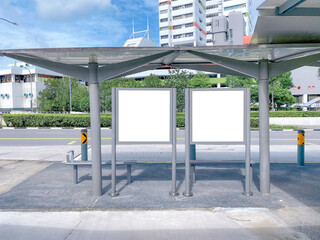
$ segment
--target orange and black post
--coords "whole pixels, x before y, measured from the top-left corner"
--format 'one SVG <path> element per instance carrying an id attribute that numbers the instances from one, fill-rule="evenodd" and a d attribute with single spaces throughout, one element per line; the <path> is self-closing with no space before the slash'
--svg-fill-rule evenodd
<path id="1" fill-rule="evenodd" d="M 303 166 L 304 166 L 305 152 L 305 131 L 303 130 L 298 130 L 298 142 L 297 140 L 298 148 L 297 159 L 298 165 Z"/>
<path id="2" fill-rule="evenodd" d="M 88 156 L 87 151 L 88 153 L 87 142 L 88 142 L 87 139 L 87 129 L 82 129 L 81 132 L 81 159 L 82 161 L 86 161 L 88 160 Z"/>

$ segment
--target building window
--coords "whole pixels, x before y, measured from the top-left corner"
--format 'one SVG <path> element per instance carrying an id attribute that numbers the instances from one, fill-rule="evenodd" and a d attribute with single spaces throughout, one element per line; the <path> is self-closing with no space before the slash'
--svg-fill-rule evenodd
<path id="1" fill-rule="evenodd" d="M 161 10 L 160 13 L 160 14 L 164 14 L 168 12 L 168 10 L 166 8 L 165 10 Z"/>
<path id="2" fill-rule="evenodd" d="M 236 10 L 234 9 L 245 8 L 246 7 L 246 3 L 244 3 L 242 4 L 235 5 L 233 6 L 226 7 L 225 6 L 224 11 Z"/>
<path id="3" fill-rule="evenodd" d="M 30 82 L 33 81 L 31 82 L 35 82 L 35 76 L 33 73 L 31 76 L 31 81 L 30 81 L 30 75 L 26 75 L 25 78 L 25 82 Z"/>
<path id="4" fill-rule="evenodd" d="M 173 26 L 173 28 L 174 30 L 179 29 L 183 28 L 182 27 L 182 25 L 177 25 Z"/>
<path id="5" fill-rule="evenodd" d="M 159 6 L 162 6 L 167 5 L 167 1 L 159 3 Z"/>
<path id="6" fill-rule="evenodd" d="M 15 82 L 18 83 L 24 83 L 26 79 L 25 75 L 15 75 Z"/>
<path id="7" fill-rule="evenodd" d="M 165 35 L 161 36 L 161 39 L 167 39 L 168 37 L 168 35 Z"/>
<path id="8" fill-rule="evenodd" d="M 185 18 L 193 17 L 192 16 L 194 15 L 191 13 L 187 14 L 186 13 Z"/>
<path id="9" fill-rule="evenodd" d="M 11 75 L 3 75 L 5 76 L 0 76 L 0 83 L 12 82 L 11 81 Z"/>
<path id="10" fill-rule="evenodd" d="M 211 14 L 207 14 L 206 17 L 207 18 L 215 17 L 218 16 L 218 13 L 213 13 Z"/>
<path id="11" fill-rule="evenodd" d="M 168 43 L 163 43 L 165 44 L 161 44 L 161 47 L 165 47 L 169 46 Z"/>
<path id="12" fill-rule="evenodd" d="M 161 24 L 163 22 L 168 22 L 168 18 L 163 18 L 165 19 L 160 19 Z"/>
<path id="13" fill-rule="evenodd" d="M 182 19 L 182 15 L 178 15 L 180 16 L 174 16 L 173 19 L 174 20 Z"/>
<path id="14" fill-rule="evenodd" d="M 192 37 L 193 36 L 193 32 L 189 33 L 187 33 L 186 32 L 185 37 Z"/>
<path id="15" fill-rule="evenodd" d="M 193 23 L 187 23 L 189 24 L 185 24 L 185 26 L 186 28 L 191 27 L 193 27 Z"/>
<path id="16" fill-rule="evenodd" d="M 167 30 L 168 30 L 168 26 L 164 26 L 166 27 L 160 27 L 160 31 Z"/>

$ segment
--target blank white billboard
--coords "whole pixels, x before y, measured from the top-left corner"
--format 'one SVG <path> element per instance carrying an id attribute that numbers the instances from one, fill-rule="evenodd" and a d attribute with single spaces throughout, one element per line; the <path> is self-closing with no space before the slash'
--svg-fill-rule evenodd
<path id="1" fill-rule="evenodd" d="M 232 142 L 239 143 L 244 142 L 244 119 L 245 109 L 244 100 L 245 94 L 243 90 L 235 91 L 222 90 L 206 91 L 197 91 L 193 90 L 191 93 L 191 141 L 194 143 L 207 143 Z"/>
<path id="2" fill-rule="evenodd" d="M 145 143 L 154 142 L 167 143 L 171 142 L 171 90 L 126 90 L 118 89 L 118 102 L 117 106 L 118 120 L 118 142 L 138 142 Z"/>

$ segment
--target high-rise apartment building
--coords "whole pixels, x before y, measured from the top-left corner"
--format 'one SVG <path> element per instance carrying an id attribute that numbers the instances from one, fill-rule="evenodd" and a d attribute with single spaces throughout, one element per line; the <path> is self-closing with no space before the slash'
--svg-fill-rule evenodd
<path id="1" fill-rule="evenodd" d="M 206 13 L 205 0 L 173 0 L 169 1 L 159 0 L 159 16 L 160 44 L 162 47 L 167 46 L 176 46 L 180 45 L 187 46 L 205 46 L 207 33 L 206 32 Z"/>

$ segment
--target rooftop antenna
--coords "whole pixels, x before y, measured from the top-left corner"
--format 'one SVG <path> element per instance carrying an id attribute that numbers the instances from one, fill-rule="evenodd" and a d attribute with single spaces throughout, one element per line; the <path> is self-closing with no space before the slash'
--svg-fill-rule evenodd
<path id="1" fill-rule="evenodd" d="M 135 38 L 135 34 L 134 25 L 134 18 L 133 21 L 133 27 L 132 38 Z"/>
<path id="2" fill-rule="evenodd" d="M 150 37 L 149 26 L 149 22 L 148 17 L 147 15 L 147 38 L 149 41 Z"/>

